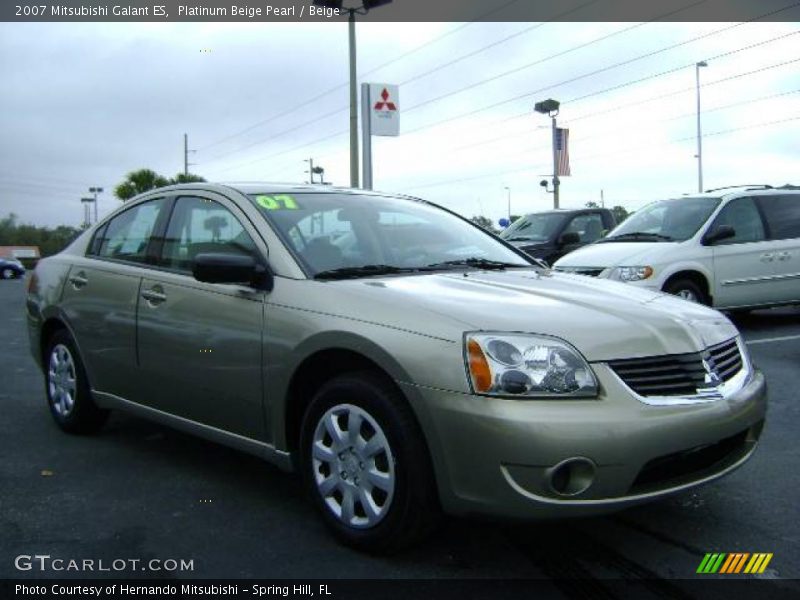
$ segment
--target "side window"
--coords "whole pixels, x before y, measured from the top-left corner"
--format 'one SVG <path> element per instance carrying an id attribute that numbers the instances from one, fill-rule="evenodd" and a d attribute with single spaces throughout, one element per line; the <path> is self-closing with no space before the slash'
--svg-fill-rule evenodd
<path id="1" fill-rule="evenodd" d="M 800 195 L 788 195 L 784 196 L 762 196 L 759 201 L 769 228 L 770 238 L 775 240 L 800 238 Z"/>
<path id="2" fill-rule="evenodd" d="M 257 246 L 238 220 L 227 208 L 215 201 L 197 197 L 182 197 L 177 200 L 169 222 L 159 263 L 162 266 L 182 271 L 190 272 L 193 259 L 200 253 L 225 253 L 257 256 Z"/>
<path id="3" fill-rule="evenodd" d="M 579 234 L 581 243 L 591 243 L 601 238 L 604 230 L 601 214 L 597 213 L 591 213 L 574 217 L 563 233 L 574 232 Z"/>
<path id="4" fill-rule="evenodd" d="M 146 250 L 163 204 L 163 199 L 155 199 L 137 205 L 113 218 L 106 227 L 99 239 L 93 245 L 92 251 L 96 249 L 96 254 L 101 257 L 138 262 L 145 262 Z"/>
<path id="5" fill-rule="evenodd" d="M 717 242 L 716 245 L 741 243 L 761 241 L 765 239 L 764 227 L 758 210 L 752 198 L 738 198 L 728 203 L 719 213 L 711 229 L 724 225 L 732 226 L 735 232 L 734 237 Z"/>
<path id="6" fill-rule="evenodd" d="M 94 256 L 98 255 L 106 231 L 108 227 L 108 222 L 100 228 L 100 229 L 96 231 L 87 251 L 87 255 Z"/>

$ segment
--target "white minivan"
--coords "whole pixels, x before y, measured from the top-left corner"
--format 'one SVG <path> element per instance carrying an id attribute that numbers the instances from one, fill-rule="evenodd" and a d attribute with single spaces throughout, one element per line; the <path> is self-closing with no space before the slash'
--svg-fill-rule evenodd
<path id="1" fill-rule="evenodd" d="M 637 211 L 604 238 L 567 255 L 553 264 L 556 270 L 616 280 L 653 290 L 662 291 L 721 309 L 736 310 L 800 303 L 800 189 L 794 187 L 742 186 L 654 202 Z"/>

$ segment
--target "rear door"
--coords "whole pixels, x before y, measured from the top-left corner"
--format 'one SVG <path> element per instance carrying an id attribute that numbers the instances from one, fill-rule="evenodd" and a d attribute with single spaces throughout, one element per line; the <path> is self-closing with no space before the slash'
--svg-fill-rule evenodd
<path id="1" fill-rule="evenodd" d="M 86 257 L 78 259 L 71 267 L 63 292 L 61 306 L 74 335 L 88 372 L 90 383 L 93 389 L 131 399 L 136 393 L 135 317 L 137 301 L 141 279 L 147 271 L 148 251 L 163 220 L 164 198 L 157 198 L 138 203 L 113 218 L 96 233 Z"/>
<path id="2" fill-rule="evenodd" d="M 765 225 L 753 197 L 735 198 L 723 207 L 708 230 L 713 231 L 722 224 L 734 227 L 735 234 L 733 238 L 718 241 L 712 246 L 715 306 L 720 308 L 755 305 L 774 301 L 773 261 L 774 255 L 771 242 L 767 241 Z"/>
<path id="3" fill-rule="evenodd" d="M 159 254 L 158 269 L 150 272 L 142 281 L 138 313 L 138 356 L 141 369 L 141 402 L 154 408 L 249 438 L 263 440 L 265 432 L 262 405 L 262 339 L 265 293 L 242 285 L 207 284 L 197 281 L 191 274 L 192 259 L 198 254 L 207 252 L 245 254 L 261 258 L 262 254 L 255 242 L 257 234 L 242 212 L 226 198 L 216 194 L 195 192 L 176 198 Z"/>
<path id="4" fill-rule="evenodd" d="M 774 302 L 787 302 L 800 301 L 800 194 L 770 195 L 760 196 L 757 201 L 765 218 L 772 256 L 773 276 L 771 295 Z"/>

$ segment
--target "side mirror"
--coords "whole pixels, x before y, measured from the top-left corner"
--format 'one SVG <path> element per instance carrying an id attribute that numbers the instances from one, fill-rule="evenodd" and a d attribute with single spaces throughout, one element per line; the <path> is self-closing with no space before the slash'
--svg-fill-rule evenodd
<path id="1" fill-rule="evenodd" d="M 705 235 L 703 242 L 704 245 L 712 245 L 717 242 L 735 237 L 736 233 L 734 228 L 729 225 L 721 225 L 716 227 Z"/>
<path id="2" fill-rule="evenodd" d="M 566 232 L 559 237 L 558 242 L 560 246 L 579 244 L 580 242 L 580 235 L 576 232 Z"/>
<path id="3" fill-rule="evenodd" d="M 194 259 L 192 265 L 192 272 L 195 279 L 202 282 L 213 283 L 223 283 L 248 285 L 268 291 L 272 290 L 274 283 L 274 276 L 269 268 L 260 264 L 251 256 L 234 254 L 214 253 L 200 253 Z"/>

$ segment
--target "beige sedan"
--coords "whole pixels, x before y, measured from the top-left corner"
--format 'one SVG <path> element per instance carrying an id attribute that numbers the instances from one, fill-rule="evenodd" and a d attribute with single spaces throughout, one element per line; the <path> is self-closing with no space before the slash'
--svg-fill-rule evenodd
<path id="1" fill-rule="evenodd" d="M 673 297 L 589 277 L 551 272 L 497 238 L 451 212 L 421 200 L 322 186 L 188 184 L 154 190 L 124 204 L 58 255 L 40 261 L 28 284 L 27 314 L 32 354 L 43 369 L 49 408 L 58 426 L 72 434 L 97 431 L 111 409 L 125 410 L 246 451 L 301 474 L 322 517 L 340 539 L 363 550 L 389 551 L 417 541 L 436 524 L 441 511 L 528 519 L 593 514 L 648 501 L 713 480 L 742 465 L 754 453 L 766 413 L 766 386 L 733 324 L 717 311 Z"/>

